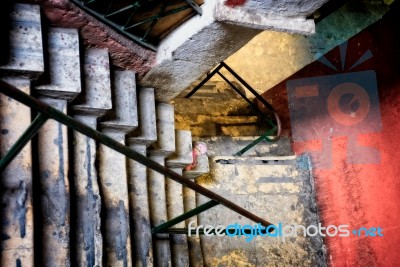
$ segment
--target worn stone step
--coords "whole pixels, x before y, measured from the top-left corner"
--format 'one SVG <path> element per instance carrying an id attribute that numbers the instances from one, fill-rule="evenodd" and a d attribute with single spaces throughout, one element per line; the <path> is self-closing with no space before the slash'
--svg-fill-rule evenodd
<path id="1" fill-rule="evenodd" d="M 138 107 L 139 125 L 137 129 L 133 132 L 129 139 L 131 143 L 142 144 L 147 146 L 153 143 L 157 140 L 156 113 L 156 108 L 154 92 L 154 88 L 140 88 L 138 95 Z"/>
<path id="2" fill-rule="evenodd" d="M 135 73 L 132 71 L 114 71 L 112 79 L 114 99 L 113 100 L 113 108 L 112 113 L 108 114 L 105 121 L 101 122 L 102 127 L 105 128 L 122 132 L 125 132 L 126 134 L 130 133 L 137 128 L 138 124 L 138 114 L 137 103 L 136 86 Z"/>
<path id="3" fill-rule="evenodd" d="M 156 109 L 156 113 L 157 135 L 157 142 L 151 145 L 149 152 L 148 150 L 149 155 L 161 155 L 167 157 L 172 154 L 175 150 L 175 135 L 174 112 L 174 106 L 164 103 L 158 103 Z"/>
<path id="4" fill-rule="evenodd" d="M 167 178 L 166 181 L 166 197 L 168 221 L 184 213 L 183 194 L 183 190 L 182 185 L 176 182 L 171 179 Z M 170 235 L 171 258 L 172 266 L 189 266 L 189 256 L 187 236 L 185 235 Z M 181 222 L 181 223 L 174 225 L 173 228 L 185 228 L 185 222 Z M 182 168 L 171 168 L 171 170 L 181 175 L 182 175 Z"/>
<path id="5" fill-rule="evenodd" d="M 84 91 L 77 97 L 75 104 L 72 108 L 76 114 L 86 115 L 100 116 L 104 115 L 106 111 L 110 110 L 112 108 L 111 91 L 111 85 L 110 68 L 109 55 L 106 49 L 89 48 L 85 50 L 83 66 L 83 71 Z"/>
<path id="6" fill-rule="evenodd" d="M 210 172 L 209 164 L 209 160 L 207 155 L 200 155 L 196 157 L 196 165 L 193 169 L 189 170 L 185 170 L 183 173 L 183 177 L 190 179 L 195 179 L 205 174 Z"/>
<path id="7" fill-rule="evenodd" d="M 205 266 L 203 260 L 201 241 L 199 236 L 192 235 L 187 237 L 190 266 L 193 267 L 201 267 Z M 183 195 L 184 211 L 185 213 L 197 207 L 196 192 L 186 187 L 183 187 Z M 185 221 L 186 228 L 188 228 L 190 223 L 194 221 L 194 225 L 198 225 L 198 216 L 193 216 Z"/>
<path id="8" fill-rule="evenodd" d="M 238 137 L 220 136 L 215 137 L 201 138 L 194 138 L 194 140 L 199 141 L 206 142 L 208 150 L 207 153 L 210 157 L 219 156 L 224 156 L 233 155 L 248 145 L 260 136 L 242 136 Z M 259 143 L 247 151 L 243 156 L 250 157 L 275 156 L 288 156 L 294 154 L 291 147 L 291 139 L 287 136 L 282 136 L 277 142 L 273 142 L 263 141 Z"/>
<path id="9" fill-rule="evenodd" d="M 209 189 L 230 199 L 234 199 L 235 203 L 249 211 L 275 224 L 292 225 L 298 224 L 306 226 L 311 225 L 318 225 L 319 221 L 316 213 L 315 194 L 309 157 L 305 156 L 287 156 L 285 157 L 217 157 L 212 160 L 212 180 L 207 177 L 200 178 L 196 182 Z M 211 237 L 201 236 L 205 266 L 231 265 L 238 261 L 234 259 L 238 254 L 245 263 L 253 265 L 294 265 L 299 266 L 308 261 L 307 265 L 318 265 L 323 241 L 321 236 L 305 237 L 300 232 L 297 237 L 289 239 L 285 242 L 279 237 L 268 237 L 258 236 L 247 243 L 245 235 L 234 238 L 228 236 L 222 237 Z M 199 215 L 199 224 L 227 226 L 231 224 L 249 225 L 255 225 L 255 223 L 220 205 Z M 198 194 L 197 196 L 198 204 L 202 204 L 210 200 Z M 294 251 L 282 257 L 275 252 L 287 250 Z"/>
<path id="10" fill-rule="evenodd" d="M 175 151 L 171 156 L 166 159 L 166 166 L 169 168 L 180 168 L 182 169 L 193 162 L 192 141 L 191 131 L 179 130 L 175 130 L 175 142 L 176 146 Z"/>
<path id="11" fill-rule="evenodd" d="M 149 195 L 148 190 L 147 171 L 145 166 L 133 160 L 128 160 L 128 187 L 130 210 L 131 234 L 133 242 L 132 243 L 132 255 L 135 266 L 153 266 L 154 262 L 153 256 L 152 239 L 150 220 Z M 146 155 L 146 146 L 130 142 L 129 147 L 142 155 Z"/>
<path id="12" fill-rule="evenodd" d="M 0 63 L 0 72 L 6 73 L 11 75 L 16 74 L 28 77 L 29 78 L 36 78 L 45 71 L 44 63 L 43 44 L 40 8 L 38 5 L 17 4 L 13 4 L 11 8 L 10 19 L 9 21 L 5 21 L 6 24 L 1 26 L 9 25 L 9 29 L 8 36 L 2 36 L 2 40 L 9 43 L 4 45 L 7 49 L 3 55 L 4 59 Z M 6 2 L 2 9 L 7 9 L 8 6 Z"/>
<path id="13" fill-rule="evenodd" d="M 73 133 L 74 143 L 73 149 L 74 165 L 74 181 L 75 211 L 76 216 L 75 221 L 75 258 L 73 264 L 79 266 L 97 265 L 101 267 L 103 256 L 103 237 L 101 231 L 101 199 L 98 181 L 99 180 L 95 163 L 97 159 L 97 149 L 96 142 L 92 139 L 74 131 Z M 111 95 L 111 91 L 108 55 L 107 50 L 93 49 L 86 49 L 84 54 L 83 71 L 83 91 L 80 97 L 78 105 L 72 107 L 75 119 L 97 130 L 97 121 L 103 115 L 112 108 Z"/>
<path id="14" fill-rule="evenodd" d="M 1 235 L 0 266 L 15 266 L 16 264 L 22 266 L 34 266 L 34 232 L 32 186 L 32 152 L 31 141 L 24 148 L 2 173 L 0 181 L 0 215 Z M 0 155 L 2 159 L 10 148 L 23 133 L 31 122 L 31 110 L 22 104 L 0 93 Z M 30 93 L 30 81 L 22 78 L 2 78 L 2 80 L 14 86 L 28 94 Z"/>
<path id="15" fill-rule="evenodd" d="M 130 230 L 129 217 L 129 205 L 127 181 L 127 165 L 125 156 L 103 145 L 99 145 L 98 152 L 98 158 L 100 185 L 103 199 L 103 208 L 102 221 L 104 244 L 104 264 L 108 266 L 132 266 Z M 104 133 L 122 144 L 125 144 L 125 133 L 116 132 L 103 129 Z"/>
<path id="16" fill-rule="evenodd" d="M 70 164 L 69 157 L 68 132 L 67 127 L 51 119 L 39 131 L 37 140 L 39 180 L 42 192 L 41 199 L 41 216 L 42 230 L 41 266 L 67 266 L 71 265 L 70 254 L 70 192 L 68 175 Z M 75 29 L 52 28 L 48 30 L 47 41 L 48 74 L 47 79 L 39 81 L 35 88 L 40 100 L 66 113 L 68 101 L 72 100 L 81 92 L 79 42 L 79 35 Z"/>
<path id="17" fill-rule="evenodd" d="M 47 44 L 48 70 L 45 77 L 42 78 L 40 85 L 36 86 L 37 93 L 53 98 L 70 100 L 74 99 L 81 90 L 81 74 L 80 59 L 79 36 L 77 29 L 55 28 L 49 28 L 47 34 L 48 39 Z"/>
<path id="18" fill-rule="evenodd" d="M 129 217 L 128 176 L 127 165 L 127 158 L 118 152 L 104 145 L 100 144 L 98 149 L 99 161 L 99 167 L 100 187 L 103 194 L 104 212 L 103 218 L 104 240 L 104 263 L 109 266 L 132 266 L 131 239 Z M 137 113 L 137 104 L 136 95 L 135 76 L 134 72 L 128 71 L 115 71 L 112 80 L 114 96 L 112 113 L 107 116 L 100 124 L 101 131 L 105 134 L 124 145 L 126 144 L 126 135 L 134 130 L 138 126 Z"/>
<path id="19" fill-rule="evenodd" d="M 70 163 L 69 165 L 68 131 L 67 127 L 53 120 L 49 120 L 43 126 L 38 133 L 37 144 L 38 156 L 38 168 L 41 191 L 41 202 L 40 206 L 41 210 L 41 248 L 36 248 L 40 250 L 42 262 L 40 266 L 70 266 L 70 198 L 70 192 L 68 176 Z M 67 100 L 53 99 L 46 97 L 41 97 L 38 99 L 65 113 L 67 112 Z"/>
<path id="20" fill-rule="evenodd" d="M 165 188 L 166 186 L 165 177 L 161 174 L 153 170 L 148 168 L 147 170 L 148 182 L 149 201 L 150 211 L 150 218 L 151 226 L 155 227 L 167 221 L 168 218 L 166 202 L 166 192 Z M 154 264 L 157 266 L 171 266 L 171 254 L 170 245 L 169 241 L 168 234 L 158 234 L 153 236 Z M 164 166 L 165 161 L 165 157 L 162 155 L 151 155 L 150 159 Z"/>

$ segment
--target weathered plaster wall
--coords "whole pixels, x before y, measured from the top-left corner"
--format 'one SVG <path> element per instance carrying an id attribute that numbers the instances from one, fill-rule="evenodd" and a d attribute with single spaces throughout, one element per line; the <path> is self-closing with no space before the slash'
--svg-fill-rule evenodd
<path id="1" fill-rule="evenodd" d="M 308 152 L 313 156 L 314 174 L 316 182 L 317 196 L 321 210 L 322 221 L 324 225 L 332 225 L 349 224 L 351 230 L 361 227 L 382 227 L 383 237 L 376 236 L 360 237 L 351 232 L 349 237 L 331 237 L 326 239 L 329 251 L 329 261 L 332 266 L 397 266 L 400 259 L 398 250 L 400 239 L 396 232 L 399 227 L 399 219 L 400 185 L 399 181 L 400 169 L 397 160 L 400 156 L 400 140 L 398 134 L 400 130 L 398 119 L 400 108 L 400 70 L 399 66 L 400 56 L 397 49 L 400 47 L 399 16 L 400 9 L 398 5 L 382 19 L 348 40 L 347 55 L 341 58 L 339 46 L 325 54 L 325 58 L 334 65 L 337 71 L 317 61 L 307 66 L 264 94 L 265 98 L 272 101 L 285 123 L 285 127 L 291 127 L 290 123 L 289 107 L 300 104 L 301 100 L 295 103 L 288 101 L 286 90 L 288 85 L 300 82 L 314 81 L 306 87 L 312 90 L 304 96 L 304 109 L 309 111 L 312 116 L 303 117 L 303 121 L 297 120 L 296 131 L 303 130 L 303 135 L 294 135 L 294 149 L 297 154 Z M 349 77 L 347 82 L 361 84 L 367 79 L 374 80 L 375 76 L 378 95 L 374 96 L 369 90 L 370 101 L 379 97 L 379 106 L 375 103 L 367 106 L 369 111 L 378 109 L 380 115 L 373 120 L 368 116 L 364 124 L 357 126 L 346 134 L 340 133 L 344 126 L 337 128 L 338 124 L 332 123 L 332 117 L 328 115 L 327 104 L 317 96 L 325 93 L 324 88 L 330 90 L 326 85 L 328 80 L 335 81 L 341 77 Z M 372 57 L 350 70 L 351 66 L 361 58 L 369 49 Z M 375 82 L 365 84 L 365 87 L 374 87 Z M 319 88 L 319 94 L 312 93 L 313 88 Z M 364 127 L 371 128 L 375 131 L 366 131 Z M 328 131 L 324 130 L 327 126 L 332 128 Z M 349 120 L 353 118 L 349 112 Z M 315 81 L 322 81 L 326 84 L 319 83 Z M 361 108 L 363 102 L 358 102 Z M 315 102 L 310 101 L 314 96 Z M 355 105 L 355 111 L 359 111 Z"/>
<path id="2" fill-rule="evenodd" d="M 378 20 L 389 10 L 389 6 L 381 0 L 364 0 L 360 1 L 351 1 L 340 8 L 330 15 L 316 24 L 316 33 L 309 36 L 294 35 L 286 33 L 270 31 L 265 31 L 259 34 L 243 47 L 224 61 L 231 67 L 255 89 L 260 93 L 264 92 L 277 84 L 324 54 Z M 249 1 L 249 8 L 256 6 L 258 1 Z M 273 3 L 276 12 L 278 12 L 280 3 Z M 222 81 L 222 77 L 216 76 L 213 80 Z M 228 72 L 223 72 L 225 76 Z"/>

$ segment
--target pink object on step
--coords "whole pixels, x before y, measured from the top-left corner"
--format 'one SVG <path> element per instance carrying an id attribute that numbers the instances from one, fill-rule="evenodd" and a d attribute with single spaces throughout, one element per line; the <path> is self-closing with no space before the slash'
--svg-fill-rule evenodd
<path id="1" fill-rule="evenodd" d="M 197 156 L 206 154 L 207 150 L 207 146 L 206 145 L 204 142 L 195 142 L 194 144 L 192 154 L 193 152 L 193 162 L 189 165 L 185 167 L 185 170 L 188 171 L 196 167 L 197 165 L 197 160 L 196 162 Z"/>

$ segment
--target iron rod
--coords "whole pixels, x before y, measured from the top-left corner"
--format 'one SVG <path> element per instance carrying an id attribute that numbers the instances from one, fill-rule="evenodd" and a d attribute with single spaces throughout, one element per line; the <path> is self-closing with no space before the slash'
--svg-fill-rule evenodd
<path id="1" fill-rule="evenodd" d="M 222 68 L 222 67 L 221 63 L 219 66 L 214 69 L 211 73 L 207 74 L 207 77 L 198 85 L 187 95 L 186 94 L 185 98 L 189 98 L 199 90 L 206 82 Z"/>
<path id="2" fill-rule="evenodd" d="M 201 213 L 202 212 L 207 210 L 217 205 L 219 205 L 219 203 L 213 200 L 211 200 L 195 208 L 164 223 L 152 229 L 152 233 L 158 233 L 167 229 L 183 221 Z"/>
<path id="3" fill-rule="evenodd" d="M 270 109 L 273 113 L 274 109 L 264 98 L 259 95 L 257 91 L 256 91 L 242 78 L 232 69 L 224 62 L 221 62 L 222 65 L 240 82 L 261 102 L 269 109 Z"/>
<path id="4" fill-rule="evenodd" d="M 5 156 L 1 159 L 0 164 L 0 172 L 1 174 L 8 165 L 18 154 L 25 146 L 37 133 L 46 121 L 47 121 L 48 117 L 41 113 L 40 114 L 36 116 L 36 117 L 25 131 L 19 138 L 16 142 L 10 149 Z"/>
<path id="5" fill-rule="evenodd" d="M 185 186 L 219 203 L 245 217 L 266 227 L 272 224 L 271 223 L 237 205 L 218 194 L 217 194 L 163 166 L 141 154 L 118 142 L 104 134 L 74 119 L 60 111 L 36 99 L 12 86 L 5 82 L 0 80 L 0 91 L 4 94 L 24 104 L 65 125 L 70 128 L 79 132 L 97 141 L 126 156 L 131 159 L 136 161 Z"/>
<path id="6" fill-rule="evenodd" d="M 195 0 L 184 0 L 187 4 L 195 10 L 197 14 L 202 15 L 202 9 L 193 1 Z"/>
<path id="7" fill-rule="evenodd" d="M 265 118 L 265 114 L 259 110 L 257 106 L 249 99 L 245 96 L 245 94 L 238 89 L 233 83 L 226 78 L 223 74 L 218 71 L 217 74 L 221 76 L 225 81 L 226 82 L 249 104 L 258 114 L 266 120 L 271 127 L 276 127 L 276 125 L 272 123 L 269 119 Z"/>

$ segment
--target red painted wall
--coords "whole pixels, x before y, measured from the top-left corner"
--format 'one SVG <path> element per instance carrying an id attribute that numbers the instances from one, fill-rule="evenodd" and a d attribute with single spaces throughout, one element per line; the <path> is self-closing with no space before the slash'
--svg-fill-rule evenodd
<path id="1" fill-rule="evenodd" d="M 361 128 L 355 128 L 358 144 L 349 144 L 349 135 L 339 135 L 320 134 L 317 128 L 313 137 L 310 130 L 305 141 L 293 141 L 293 148 L 297 154 L 315 150 L 321 153 L 313 158 L 315 183 L 322 222 L 325 225 L 349 224 L 351 230 L 362 226 L 369 227 L 382 227 L 384 237 L 359 237 L 351 234 L 350 237 L 329 237 L 325 240 L 328 247 L 328 260 L 331 266 L 400 266 L 400 234 L 396 231 L 400 230 L 400 41 L 400 10 L 394 8 L 380 20 L 349 40 L 348 44 L 345 68 L 342 70 L 339 46 L 324 56 L 339 70 L 335 71 L 317 60 L 262 95 L 277 109 L 284 122 L 284 127 L 291 129 L 289 110 L 289 106 L 287 86 L 293 80 L 346 73 L 356 73 L 360 71 L 371 70 L 376 73 L 377 86 L 379 95 L 380 125 L 377 130 L 363 133 Z M 358 159 L 368 158 L 370 152 L 378 151 L 379 157 L 376 163 L 356 163 L 349 161 L 348 155 L 354 147 L 368 147 L 368 149 L 357 154 Z M 332 119 L 328 114 L 315 112 L 315 116 L 303 117 L 303 127 L 310 127 L 314 122 L 329 124 Z M 350 67 L 369 49 L 374 56 L 350 71 Z M 331 154 L 321 151 L 321 144 L 330 138 L 332 145 Z M 325 167 L 317 164 L 332 155 L 331 166 Z"/>

